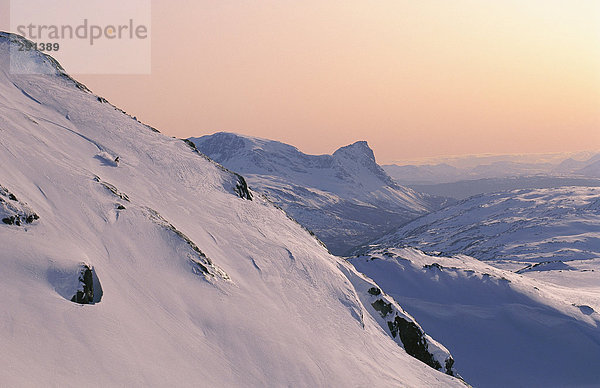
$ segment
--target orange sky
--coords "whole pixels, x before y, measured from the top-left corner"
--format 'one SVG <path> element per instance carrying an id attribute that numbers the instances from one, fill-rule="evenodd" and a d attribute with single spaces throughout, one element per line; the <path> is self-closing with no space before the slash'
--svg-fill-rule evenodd
<path id="1" fill-rule="evenodd" d="M 180 137 L 198 136 L 217 131 L 231 131 L 289 142 L 307 153 L 328 153 L 340 146 L 361 139 L 368 140 L 380 162 L 443 155 L 494 153 L 532 153 L 600 149 L 600 0 L 417 0 L 321 0 L 193 1 L 153 1 L 152 48 L 152 76 L 76 76 L 94 91 L 168 135 Z"/>

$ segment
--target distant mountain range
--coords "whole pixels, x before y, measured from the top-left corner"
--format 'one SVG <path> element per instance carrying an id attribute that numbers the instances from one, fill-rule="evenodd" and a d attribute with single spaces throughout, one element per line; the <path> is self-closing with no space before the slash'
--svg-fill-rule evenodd
<path id="1" fill-rule="evenodd" d="M 551 159 L 548 155 L 542 156 L 530 155 L 478 156 L 464 157 L 449 160 L 443 163 L 425 164 L 419 165 L 413 164 L 399 165 L 395 164 L 383 165 L 384 170 L 401 185 L 420 185 L 449 183 L 467 180 L 490 179 L 532 176 L 538 175 L 568 178 L 600 178 L 600 153 L 579 153 L 576 158 L 572 157 L 563 157 L 554 154 Z"/>
<path id="2" fill-rule="evenodd" d="M 579 155 L 583 160 L 571 158 L 561 159 L 557 162 L 558 154 L 550 161 L 541 161 L 535 162 L 535 155 L 529 155 L 521 156 L 526 162 L 515 156 L 479 157 L 465 157 L 457 161 L 452 165 L 445 163 L 429 165 L 383 165 L 384 170 L 399 183 L 420 192 L 436 196 L 442 196 L 457 199 L 464 199 L 477 194 L 490 193 L 509 190 L 524 189 L 548 188 L 564 186 L 600 187 L 600 153 L 591 155 Z"/>
<path id="3" fill-rule="evenodd" d="M 408 221 L 446 204 L 445 199 L 419 193 L 397 184 L 376 162 L 374 154 L 366 142 L 362 141 L 340 148 L 331 155 L 307 155 L 290 145 L 275 141 L 223 132 L 190 139 L 202 153 L 231 170 L 243 175 L 253 189 L 264 194 L 298 221 L 311 230 L 326 244 L 332 253 L 343 254 L 353 247 L 377 237 Z"/>

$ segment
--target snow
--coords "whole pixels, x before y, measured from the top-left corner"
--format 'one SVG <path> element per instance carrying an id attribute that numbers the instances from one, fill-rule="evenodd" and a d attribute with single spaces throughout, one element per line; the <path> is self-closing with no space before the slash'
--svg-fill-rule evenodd
<path id="1" fill-rule="evenodd" d="M 515 386 L 560 387 L 595 386 L 600 385 L 600 372 L 597 367 L 600 356 L 600 283 L 596 280 L 594 289 L 591 284 L 580 287 L 576 278 L 570 278 L 567 285 L 559 285 L 494 267 L 489 264 L 464 255 L 453 257 L 429 256 L 413 248 L 375 248 L 364 255 L 348 260 L 360 271 L 372 278 L 420 322 L 424 330 L 450 347 L 466 381 L 478 387 L 500 387 Z"/>
<path id="2" fill-rule="evenodd" d="M 314 232 L 334 254 L 344 254 L 352 247 L 370 240 L 404 223 L 437 207 L 437 199 L 421 195 L 410 189 L 397 185 L 376 162 L 374 154 L 364 140 L 341 148 L 331 155 L 307 155 L 290 145 L 275 141 L 222 132 L 198 138 L 190 138 L 202 152 L 231 170 L 243 174 L 254 189 L 267 195 L 269 199 L 282 208 L 302 224 Z"/>
<path id="3" fill-rule="evenodd" d="M 501 265 L 523 266 L 548 261 L 594 260 L 600 258 L 600 187 L 562 187 L 548 189 L 520 190 L 475 196 L 415 220 L 376 241 L 375 245 L 388 246 L 410 246 L 422 249 L 427 252 L 441 252 L 447 255 L 466 254 L 481 260 L 492 260 Z"/>
<path id="4" fill-rule="evenodd" d="M 600 386 L 600 373 L 597 367 L 600 356 L 600 189 L 596 187 L 558 187 L 553 188 L 511 191 L 474 196 L 415 220 L 357 251 L 361 255 L 349 260 L 357 269 L 376 281 L 422 325 L 423 329 L 451 349 L 466 381 L 479 387 L 532 386 L 557 387 Z"/>
<path id="5" fill-rule="evenodd" d="M 21 211 L 25 205 L 40 216 L 35 222 L 19 226 L 0 224 L 0 365 L 0 381 L 7 386 L 384 386 L 431 387 L 464 386 L 461 381 L 437 371 L 408 355 L 382 324 L 362 290 L 377 286 L 338 258 L 328 254 L 319 241 L 259 194 L 251 202 L 234 193 L 240 178 L 191 149 L 184 142 L 161 135 L 95 95 L 63 73 L 47 56 L 34 52 L 11 58 L 23 68 L 46 67 L 48 75 L 17 75 L 10 73 L 8 52 L 18 37 L 0 34 L 0 184 L 18 198 Z M 83 262 L 93 268 L 103 295 L 95 305 L 79 305 L 68 300 L 70 293 L 80 285 L 77 278 Z M 427 337 L 437 359 L 450 357 L 443 346 Z"/>

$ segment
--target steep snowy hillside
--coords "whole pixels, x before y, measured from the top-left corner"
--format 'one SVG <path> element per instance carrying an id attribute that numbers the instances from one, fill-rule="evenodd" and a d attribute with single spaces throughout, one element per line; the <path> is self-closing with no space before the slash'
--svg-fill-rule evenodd
<path id="1" fill-rule="evenodd" d="M 191 139 L 200 151 L 230 169 L 244 175 L 252 188 L 267 195 L 271 200 L 316 234 L 334 254 L 345 254 L 348 249 L 382 235 L 388 231 L 437 207 L 441 200 L 424 196 L 396 184 L 381 168 L 376 162 L 373 152 L 365 142 L 361 141 L 339 149 L 332 155 L 307 155 L 292 146 L 274 141 L 226 133 L 217 134 Z"/>
<path id="2" fill-rule="evenodd" d="M 243 178 L 224 169 L 181 141 L 161 135 L 122 112 L 68 77 L 54 60 L 36 51 L 18 51 L 30 43 L 19 37 L 0 32 L 0 307 L 0 386 L 260 386 L 463 386 L 462 382 L 440 371 L 453 372 L 453 361 L 446 349 L 421 331 L 419 325 L 373 282 L 363 277 L 352 266 L 327 253 L 320 242 L 263 197 L 248 191 Z M 34 70 L 47 75 L 18 75 L 8 72 L 11 47 L 13 69 Z"/>
<path id="3" fill-rule="evenodd" d="M 485 262 L 461 255 L 452 258 L 428 256 L 412 248 L 377 248 L 361 256 L 350 259 L 357 269 L 374 279 L 422 323 L 424 329 L 450 346 L 466 380 L 477 387 L 600 387 L 600 283 L 597 278 L 588 282 L 572 277 L 570 285 L 560 286 L 529 277 L 530 273 L 518 274 L 493 267 Z"/>
<path id="4" fill-rule="evenodd" d="M 587 260 L 593 262 L 600 262 L 600 187 L 563 187 L 554 189 L 520 190 L 475 196 L 420 218 L 400 228 L 394 233 L 377 240 L 375 244 L 382 247 L 401 246 L 417 247 L 427 252 L 440 252 L 447 255 L 466 254 L 481 260 L 490 260 L 499 265 L 516 270 L 530 264 L 559 261 L 567 262 Z"/>

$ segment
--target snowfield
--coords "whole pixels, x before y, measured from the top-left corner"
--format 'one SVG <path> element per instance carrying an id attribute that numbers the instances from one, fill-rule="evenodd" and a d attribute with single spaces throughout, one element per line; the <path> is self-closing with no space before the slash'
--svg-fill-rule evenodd
<path id="1" fill-rule="evenodd" d="M 525 274 L 514 273 L 464 255 L 449 257 L 427 255 L 413 248 L 380 248 L 349 260 L 357 269 L 372 278 L 400 303 L 421 323 L 426 331 L 451 348 L 465 380 L 477 387 L 596 387 L 600 385 L 600 282 L 579 281 L 574 272 L 570 278 L 570 286 L 550 283 Z M 556 272 L 553 279 L 560 279 L 563 274 Z"/>
<path id="2" fill-rule="evenodd" d="M 377 240 L 374 244 L 384 247 L 397 246 L 412 246 L 431 253 L 440 252 L 447 255 L 466 254 L 481 260 L 490 260 L 506 268 L 518 270 L 528 265 L 552 261 L 575 262 L 589 260 L 597 262 L 600 258 L 600 187 L 561 187 L 555 188 L 511 191 L 477 195 L 408 223 L 392 233 Z"/>
<path id="3" fill-rule="evenodd" d="M 53 60 L 37 51 L 19 52 L 13 49 L 28 43 L 16 36 L 0 32 L 0 210 L 3 219 L 18 216 L 27 222 L 0 223 L 0 386 L 345 386 L 462 387 L 465 383 L 442 372 L 452 363 L 448 350 L 420 331 L 420 327 L 391 297 L 347 263 L 329 254 L 320 242 L 263 197 L 247 190 L 244 179 L 208 159 L 183 141 L 164 136 L 122 112 L 67 76 Z M 406 353 L 402 338 L 413 335 L 409 347 L 439 366 L 440 372 Z M 14 75 L 8 71 L 11 58 L 15 69 L 35 69 L 47 75 Z M 91 304 L 72 303 L 73 297 Z"/>
<path id="4" fill-rule="evenodd" d="M 520 190 L 478 195 L 424 216 L 358 250 L 359 255 L 349 260 L 360 271 L 373 279 L 423 325 L 423 329 L 451 348 L 464 378 L 476 387 L 505 387 L 509 386 L 560 387 L 600 386 L 600 213 L 600 189 L 596 187 L 558 187 L 544 189 Z"/>

